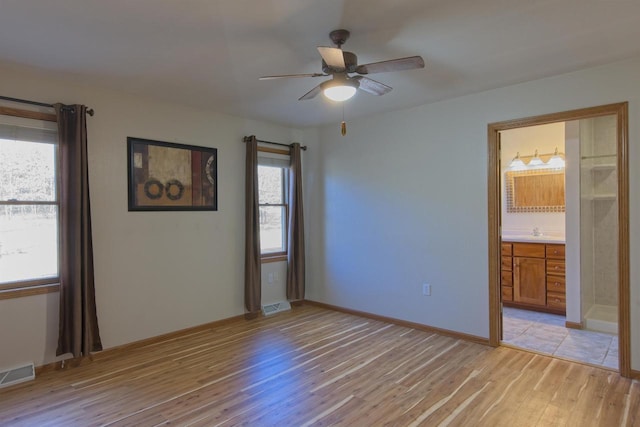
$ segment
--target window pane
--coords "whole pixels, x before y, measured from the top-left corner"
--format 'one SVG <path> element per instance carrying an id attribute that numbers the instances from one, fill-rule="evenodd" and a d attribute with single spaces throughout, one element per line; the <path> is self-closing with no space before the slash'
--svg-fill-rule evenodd
<path id="1" fill-rule="evenodd" d="M 0 139 L 0 200 L 37 201 L 56 201 L 55 157 L 55 144 L 50 144 Z"/>
<path id="2" fill-rule="evenodd" d="M 286 227 L 285 220 L 286 215 L 284 206 L 260 206 L 260 233 L 261 253 L 267 253 L 282 252 L 286 251 L 285 234 Z"/>
<path id="3" fill-rule="evenodd" d="M 38 279 L 58 276 L 58 218 L 57 205 L 2 205 L 0 209 L 0 283 Z"/>
<path id="4" fill-rule="evenodd" d="M 57 143 L 57 124 L 49 122 L 41 122 L 37 120 L 15 117 L 11 117 L 3 115 L 0 119 L 0 139 L 46 143 Z"/>
<path id="5" fill-rule="evenodd" d="M 259 192 L 259 204 L 283 204 L 283 169 L 278 167 L 264 166 L 260 165 L 258 168 Z"/>

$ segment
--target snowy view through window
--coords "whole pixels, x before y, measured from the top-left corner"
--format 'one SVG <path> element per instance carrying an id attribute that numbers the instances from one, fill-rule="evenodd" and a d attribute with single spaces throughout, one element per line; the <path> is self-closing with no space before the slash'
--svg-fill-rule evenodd
<path id="1" fill-rule="evenodd" d="M 285 237 L 286 235 L 286 207 L 284 197 L 283 184 L 284 186 L 283 168 L 259 165 L 258 169 L 259 187 L 260 221 L 260 232 L 261 254 L 271 253 L 286 252 L 286 247 Z"/>
<path id="2" fill-rule="evenodd" d="M 58 276 L 58 211 L 56 191 L 55 145 L 49 144 L 0 139 L 0 283 L 40 279 Z"/>

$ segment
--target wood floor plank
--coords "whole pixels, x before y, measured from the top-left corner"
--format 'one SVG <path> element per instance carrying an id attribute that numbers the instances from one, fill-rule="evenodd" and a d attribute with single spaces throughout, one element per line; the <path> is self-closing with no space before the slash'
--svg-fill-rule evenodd
<path id="1" fill-rule="evenodd" d="M 92 363 L 68 370 L 44 372 L 31 382 L 0 390 L 0 425 L 5 426 L 269 426 L 316 426 L 333 425 L 356 426 L 537 426 L 640 426 L 640 384 L 610 371 L 504 347 L 493 348 L 459 339 L 310 306 L 303 306 L 274 316 L 247 321 L 242 319 L 120 351 L 100 353 Z"/>

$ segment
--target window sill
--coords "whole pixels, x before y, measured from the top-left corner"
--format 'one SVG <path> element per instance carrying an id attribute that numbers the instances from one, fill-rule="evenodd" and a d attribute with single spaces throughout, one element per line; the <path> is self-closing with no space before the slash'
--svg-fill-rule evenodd
<path id="1" fill-rule="evenodd" d="M 18 298 L 49 293 L 59 292 L 60 285 L 57 283 L 53 284 L 47 284 L 35 286 L 31 286 L 19 288 L 7 289 L 0 289 L 0 300 Z"/>
<path id="2" fill-rule="evenodd" d="M 276 255 L 263 255 L 261 258 L 261 263 L 269 263 L 276 262 L 287 261 L 287 255 L 285 254 L 278 254 Z"/>

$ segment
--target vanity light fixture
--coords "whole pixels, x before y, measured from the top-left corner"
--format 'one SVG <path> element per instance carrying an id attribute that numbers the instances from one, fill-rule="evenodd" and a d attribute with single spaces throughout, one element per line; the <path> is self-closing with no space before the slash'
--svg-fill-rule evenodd
<path id="1" fill-rule="evenodd" d="M 557 168 L 564 168 L 565 166 L 565 159 L 559 154 L 558 150 L 557 146 L 553 155 L 546 164 L 550 167 Z"/>
<path id="2" fill-rule="evenodd" d="M 554 153 L 547 153 L 539 155 L 537 148 L 534 155 L 530 155 L 520 156 L 519 151 L 508 166 L 510 170 L 541 169 L 561 169 L 565 167 L 565 162 L 564 155 L 558 151 L 557 146 Z M 544 162 L 541 157 L 548 158 L 549 160 Z M 525 164 L 526 159 L 531 159 L 526 163 Z"/>
<path id="3" fill-rule="evenodd" d="M 525 164 L 520 157 L 520 153 L 518 151 L 516 155 L 512 160 L 509 165 L 509 169 L 514 170 L 522 170 L 526 168 Z"/>
<path id="4" fill-rule="evenodd" d="M 544 163 L 541 159 L 538 154 L 538 150 L 536 148 L 533 158 L 529 161 L 528 166 L 531 167 L 538 167 L 543 165 Z"/>

